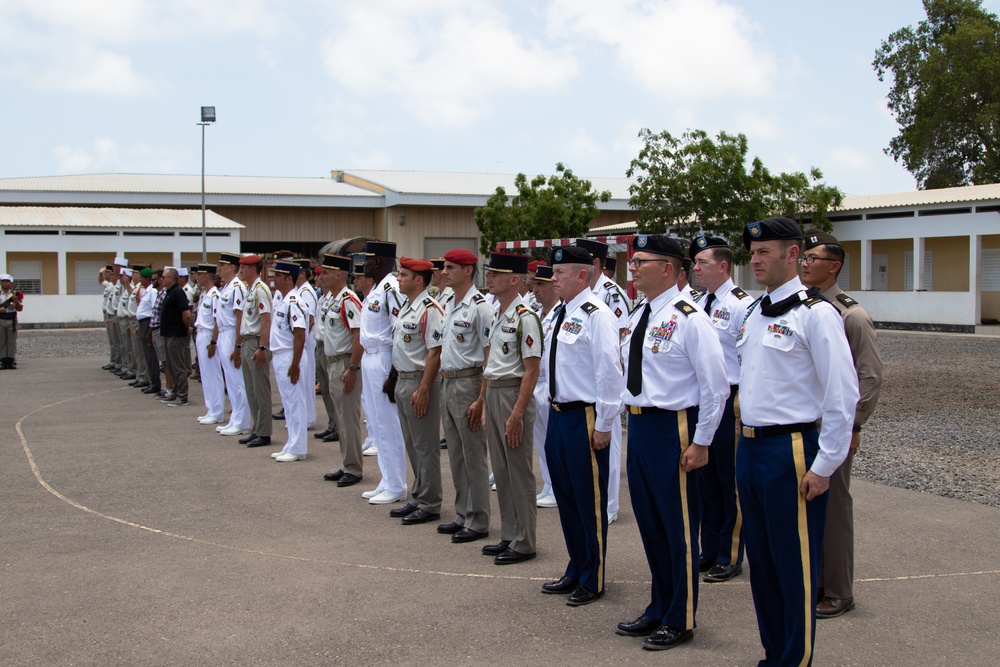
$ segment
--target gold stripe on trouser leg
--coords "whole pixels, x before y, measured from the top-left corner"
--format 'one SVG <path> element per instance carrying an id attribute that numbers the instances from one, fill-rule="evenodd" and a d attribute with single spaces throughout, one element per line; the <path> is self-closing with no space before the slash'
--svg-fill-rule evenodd
<path id="1" fill-rule="evenodd" d="M 742 514 L 737 482 L 734 474 L 733 481 L 734 491 L 736 499 L 736 518 L 730 539 L 731 541 L 730 565 L 736 565 L 739 555 L 739 550 L 741 542 L 742 520 Z M 736 434 L 734 444 L 734 461 L 735 461 L 737 449 L 739 445 L 741 416 L 740 410 L 739 397 L 738 392 L 734 400 L 734 406 L 735 426 Z"/>
<path id="2" fill-rule="evenodd" d="M 678 475 L 684 538 L 686 549 L 685 571 L 686 587 L 686 608 L 685 613 L 686 625 L 684 630 L 694 629 L 694 610 L 693 606 L 694 592 L 694 583 L 692 573 L 692 546 L 690 538 L 691 529 L 688 504 L 687 481 L 687 474 L 680 461 L 690 445 L 686 410 L 679 410 L 677 414 L 678 433 L 681 452 L 678 465 Z"/>
<path id="3" fill-rule="evenodd" d="M 593 444 L 596 425 L 596 407 L 586 407 L 585 411 L 590 445 L 590 455 L 592 466 L 592 474 L 595 505 L 596 529 L 598 544 L 598 571 L 597 576 L 598 588 L 595 592 L 600 593 L 603 589 L 604 573 L 604 552 L 602 524 L 601 518 L 602 514 L 599 474 L 599 469 Z"/>
<path id="4" fill-rule="evenodd" d="M 798 503 L 797 513 L 804 595 L 804 606 L 803 611 L 805 620 L 804 649 L 801 665 L 808 665 L 811 659 L 812 645 L 812 614 L 811 601 L 812 597 L 811 584 L 811 570 L 808 527 L 807 519 L 806 500 L 799 490 L 806 471 L 806 465 L 803 439 L 801 433 L 794 433 L 791 437 L 797 484 L 796 488 Z"/>

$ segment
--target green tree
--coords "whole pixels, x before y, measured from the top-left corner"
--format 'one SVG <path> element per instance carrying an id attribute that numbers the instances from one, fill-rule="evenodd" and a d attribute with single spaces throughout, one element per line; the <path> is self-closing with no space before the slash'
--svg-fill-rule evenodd
<path id="1" fill-rule="evenodd" d="M 905 27 L 892 33 L 876 52 L 873 66 L 880 82 L 889 74 L 892 78 L 892 86 L 888 95 L 888 107 L 900 125 L 900 131 L 885 151 L 914 175 L 920 188 L 936 188 L 1000 182 L 1000 23 L 996 15 L 985 11 L 980 0 L 923 0 L 927 18 L 915 27 Z"/>
<path id="2" fill-rule="evenodd" d="M 529 182 L 524 173 L 518 174 L 515 179 L 516 194 L 510 198 L 503 187 L 498 187 L 495 194 L 488 199 L 486 205 L 475 210 L 475 222 L 481 233 L 480 252 L 487 256 L 496 248 L 497 242 L 505 241 L 583 236 L 599 213 L 597 201 L 606 202 L 612 197 L 609 191 L 595 192 L 590 181 L 579 179 L 561 163 L 556 164 L 556 174 L 548 177 L 537 175 Z"/>
<path id="3" fill-rule="evenodd" d="M 630 204 L 638 213 L 638 226 L 643 232 L 670 233 L 687 239 L 703 232 L 726 238 L 735 249 L 742 249 L 742 231 L 746 223 L 771 216 L 784 215 L 829 230 L 831 225 L 825 213 L 841 204 L 843 193 L 838 189 L 821 183 L 822 173 L 814 167 L 808 175 L 800 172 L 772 174 L 757 157 L 747 161 L 748 145 L 746 135 L 720 132 L 714 140 L 703 130 L 689 130 L 678 138 L 665 131 L 657 134 L 643 128 L 638 134 L 645 144 L 625 174 L 635 182 L 630 187 Z M 741 250 L 736 258 L 745 259 Z"/>

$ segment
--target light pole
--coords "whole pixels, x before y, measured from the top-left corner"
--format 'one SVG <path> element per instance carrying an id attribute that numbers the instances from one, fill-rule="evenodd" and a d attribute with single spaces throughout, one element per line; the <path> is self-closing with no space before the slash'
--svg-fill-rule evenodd
<path id="1" fill-rule="evenodd" d="M 202 127 L 201 174 L 201 202 L 202 224 L 202 263 L 207 263 L 207 244 L 206 211 L 205 176 L 205 127 L 209 124 L 216 122 L 216 114 L 214 106 L 201 106 L 201 122 L 197 124 Z"/>

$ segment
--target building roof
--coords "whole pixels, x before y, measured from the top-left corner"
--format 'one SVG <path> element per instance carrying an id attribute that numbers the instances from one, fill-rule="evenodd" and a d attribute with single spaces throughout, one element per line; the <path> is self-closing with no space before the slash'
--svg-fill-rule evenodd
<path id="1" fill-rule="evenodd" d="M 109 173 L 37 177 L 5 178 L 0 179 L 0 191 L 71 192 L 165 193 L 176 194 L 201 194 L 201 175 L 140 174 L 119 174 Z M 375 198 L 377 194 L 361 191 L 357 188 L 329 178 L 228 176 L 206 175 L 205 188 L 207 194 L 339 196 L 365 196 Z"/>
<path id="2" fill-rule="evenodd" d="M 837 212 L 887 208 L 908 208 L 941 204 L 966 203 L 978 201 L 1000 200 L 1000 183 L 993 184 L 912 191 L 886 194 L 866 195 L 847 195 Z"/>
<path id="3" fill-rule="evenodd" d="M 201 210 L 63 207 L 0 206 L 0 228 L 42 227 L 49 228 L 97 228 L 125 229 L 200 230 L 202 226 Z M 208 230 L 233 230 L 244 229 L 243 225 L 211 211 L 206 211 L 205 225 Z"/>

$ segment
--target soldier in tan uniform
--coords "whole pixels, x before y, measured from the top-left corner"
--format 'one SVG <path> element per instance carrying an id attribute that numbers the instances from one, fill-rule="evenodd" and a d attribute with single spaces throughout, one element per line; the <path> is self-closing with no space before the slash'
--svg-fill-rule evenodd
<path id="1" fill-rule="evenodd" d="M 241 364 L 251 419 L 251 432 L 249 437 L 239 441 L 249 447 L 263 446 L 271 444 L 272 426 L 270 368 L 272 354 L 269 347 L 272 306 L 271 291 L 259 276 L 264 262 L 259 255 L 250 255 L 240 259 L 240 276 L 244 284 L 250 285 L 244 303 L 240 334 L 237 339 L 237 347 L 241 352 Z"/>
<path id="2" fill-rule="evenodd" d="M 821 296 L 834 305 L 842 316 L 858 379 L 860 398 L 855 413 L 850 449 L 847 458 L 831 476 L 822 561 L 819 577 L 820 598 L 816 608 L 816 618 L 834 618 L 854 608 L 853 585 L 854 551 L 853 501 L 850 491 L 850 480 L 853 458 L 859 444 L 862 427 L 876 408 L 883 377 L 883 371 L 874 324 L 870 316 L 859 303 L 841 290 L 836 281 L 843 266 L 845 252 L 836 237 L 817 229 L 806 230 L 801 270 L 803 283 L 819 291 Z"/>

